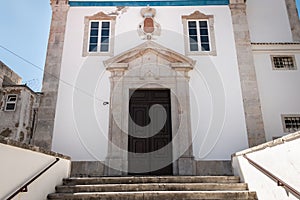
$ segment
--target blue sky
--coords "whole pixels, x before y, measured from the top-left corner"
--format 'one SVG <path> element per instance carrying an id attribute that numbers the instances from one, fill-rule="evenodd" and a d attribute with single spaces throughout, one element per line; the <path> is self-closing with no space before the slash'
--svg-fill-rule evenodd
<path id="1" fill-rule="evenodd" d="M 47 45 L 49 33 L 49 29 L 51 20 L 51 15 L 50 0 L 2 0 L 0 9 L 0 60 L 11 68 L 23 78 L 23 83 L 27 83 L 33 90 L 39 91 L 41 87 L 43 73 L 43 69 L 45 62 Z M 11 53 L 8 52 L 1 47 L 4 47 L 34 64 L 35 66 L 27 63 Z M 298 8 L 300 8 L 300 0 L 296 0 Z"/>
<path id="2" fill-rule="evenodd" d="M 40 69 L 38 69 L 20 59 L 14 55 L 4 50 L 0 46 L 0 60 L 10 67 L 22 77 L 24 83 L 26 82 L 35 90 L 40 90 L 40 86 L 42 82 L 43 71 L 42 70 L 44 66 L 51 19 L 51 15 L 50 0 L 2 0 L 0 10 L 0 45 L 5 47 L 36 65 L 40 67 Z"/>

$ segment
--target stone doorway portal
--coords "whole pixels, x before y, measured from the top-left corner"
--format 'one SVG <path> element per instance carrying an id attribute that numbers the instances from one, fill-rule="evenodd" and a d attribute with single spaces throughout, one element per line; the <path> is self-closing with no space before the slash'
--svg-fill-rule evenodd
<path id="1" fill-rule="evenodd" d="M 164 47 L 152 41 L 148 41 L 140 45 L 105 61 L 106 69 L 111 72 L 110 81 L 111 85 L 110 92 L 110 106 L 108 142 L 108 151 L 105 163 L 106 164 L 105 175 L 112 176 L 126 175 L 137 172 L 132 170 L 132 161 L 129 155 L 128 148 L 130 140 L 128 138 L 130 134 L 129 127 L 131 118 L 129 118 L 130 91 L 135 90 L 167 90 L 169 97 L 168 101 L 170 117 L 170 132 L 168 145 L 171 150 L 168 158 L 172 158 L 172 161 L 165 159 L 169 163 L 163 166 L 167 166 L 172 162 L 171 169 L 167 172 L 156 172 L 161 173 L 177 175 L 195 175 L 195 165 L 193 155 L 190 110 L 189 77 L 188 72 L 194 68 L 195 61 L 170 49 Z M 164 141 L 159 147 L 159 151 L 164 150 L 160 146 L 164 146 Z M 140 149 L 147 152 L 152 150 Z M 151 171 L 155 171 L 150 168 Z"/>
<path id="2" fill-rule="evenodd" d="M 172 175 L 172 139 L 171 111 L 170 90 L 166 89 L 155 90 L 151 89 L 146 90 L 142 89 L 138 90 L 130 90 L 129 111 L 129 116 L 127 116 L 133 120 L 129 120 L 128 149 L 128 170 L 130 174 L 147 175 Z M 158 107 L 152 107 L 155 105 L 161 105 L 165 109 L 166 115 L 165 123 L 162 126 L 162 128 L 148 126 L 151 122 L 155 126 L 159 126 L 159 122 L 156 120 L 163 120 L 161 118 L 162 114 Z M 153 110 L 153 115 L 149 114 L 151 107 Z"/>

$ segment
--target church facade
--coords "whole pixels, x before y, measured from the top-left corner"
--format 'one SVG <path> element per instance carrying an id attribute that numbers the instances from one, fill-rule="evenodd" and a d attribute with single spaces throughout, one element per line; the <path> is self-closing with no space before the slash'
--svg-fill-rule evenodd
<path id="1" fill-rule="evenodd" d="M 53 12 L 48 48 L 38 122 L 34 140 L 35 144 L 70 156 L 72 160 L 90 162 L 100 161 L 105 165 L 103 175 L 147 174 L 152 175 L 189 175 L 202 174 L 211 167 L 228 168 L 232 153 L 257 145 L 300 129 L 300 96 L 298 87 L 300 83 L 299 65 L 300 61 L 300 27 L 295 0 L 206 0 L 180 1 L 176 0 L 164 1 L 118 1 L 50 0 Z"/>

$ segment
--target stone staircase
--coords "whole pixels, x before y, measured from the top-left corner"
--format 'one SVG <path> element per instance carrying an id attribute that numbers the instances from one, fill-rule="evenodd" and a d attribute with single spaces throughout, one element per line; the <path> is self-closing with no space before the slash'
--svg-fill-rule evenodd
<path id="1" fill-rule="evenodd" d="M 220 199 L 237 200 L 257 200 L 256 193 L 248 191 L 248 186 L 244 183 L 240 183 L 239 177 L 231 176 L 162 176 L 160 177 L 108 177 L 86 178 L 75 178 L 65 179 L 62 186 L 58 186 L 55 193 L 48 195 L 48 200 L 73 200 L 77 199 L 88 200 L 94 200 L 98 199 L 105 200 L 170 200 L 188 199 L 191 200 L 200 199 L 222 200 Z"/>

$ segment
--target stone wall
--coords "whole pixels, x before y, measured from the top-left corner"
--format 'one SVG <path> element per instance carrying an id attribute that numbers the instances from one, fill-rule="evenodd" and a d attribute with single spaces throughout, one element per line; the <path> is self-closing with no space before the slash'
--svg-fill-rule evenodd
<path id="1" fill-rule="evenodd" d="M 263 143 L 266 141 L 263 121 L 260 100 L 255 69 L 254 64 L 253 56 L 251 46 L 250 36 L 246 12 L 246 5 L 244 0 L 230 0 L 230 6 L 236 46 L 237 55 L 241 84 L 243 99 L 244 110 L 245 114 L 246 124 L 248 136 L 248 142 L 250 147 Z"/>
<path id="2" fill-rule="evenodd" d="M 203 176 L 228 176 L 233 175 L 231 164 L 230 160 L 226 161 L 195 161 L 196 165 L 196 174 L 194 175 Z M 71 168 L 71 177 L 90 177 L 105 176 L 105 166 L 104 162 L 100 161 L 72 161 Z"/>
<path id="3" fill-rule="evenodd" d="M 18 75 L 12 70 L 2 62 L 0 60 L 0 90 L 2 86 L 2 84 L 9 84 L 7 83 L 14 84 L 21 84 L 22 78 Z"/>
<path id="4" fill-rule="evenodd" d="M 226 161 L 221 161 L 215 160 L 217 161 L 196 161 L 196 175 L 201 176 L 228 176 L 233 175 L 231 164 L 231 162 L 230 160 Z"/>
<path id="5" fill-rule="evenodd" d="M 0 128 L 0 135 L 20 142 L 29 144 L 33 136 L 33 133 L 35 129 L 36 119 L 38 112 L 39 101 L 41 95 L 32 91 L 27 86 L 21 85 L 16 85 L 12 86 L 3 86 L 2 97 L 0 103 L 0 117 L 1 121 Z M 6 99 L 8 94 L 13 94 L 17 95 L 17 99 L 15 109 L 14 111 L 5 111 Z"/>
<path id="6" fill-rule="evenodd" d="M 298 14 L 298 10 L 297 9 L 295 0 L 285 0 L 288 14 L 290 24 L 293 38 L 294 41 L 300 41 L 300 22 Z"/>
<path id="7" fill-rule="evenodd" d="M 44 95 L 41 99 L 41 104 L 40 104 L 38 121 L 36 133 L 34 137 L 34 143 L 35 145 L 43 147 L 47 149 L 51 149 L 53 132 L 54 126 L 55 113 L 57 100 L 58 86 L 60 81 L 61 62 L 62 58 L 65 34 L 65 30 L 67 18 L 68 8 L 69 10 L 68 0 L 51 0 L 52 12 L 52 20 L 50 30 L 50 34 L 48 44 L 46 63 L 45 65 L 43 82 L 42 91 Z"/>
<path id="8" fill-rule="evenodd" d="M 105 165 L 103 162 L 99 161 L 72 161 L 71 166 L 71 177 L 91 177 L 104 176 Z"/>

